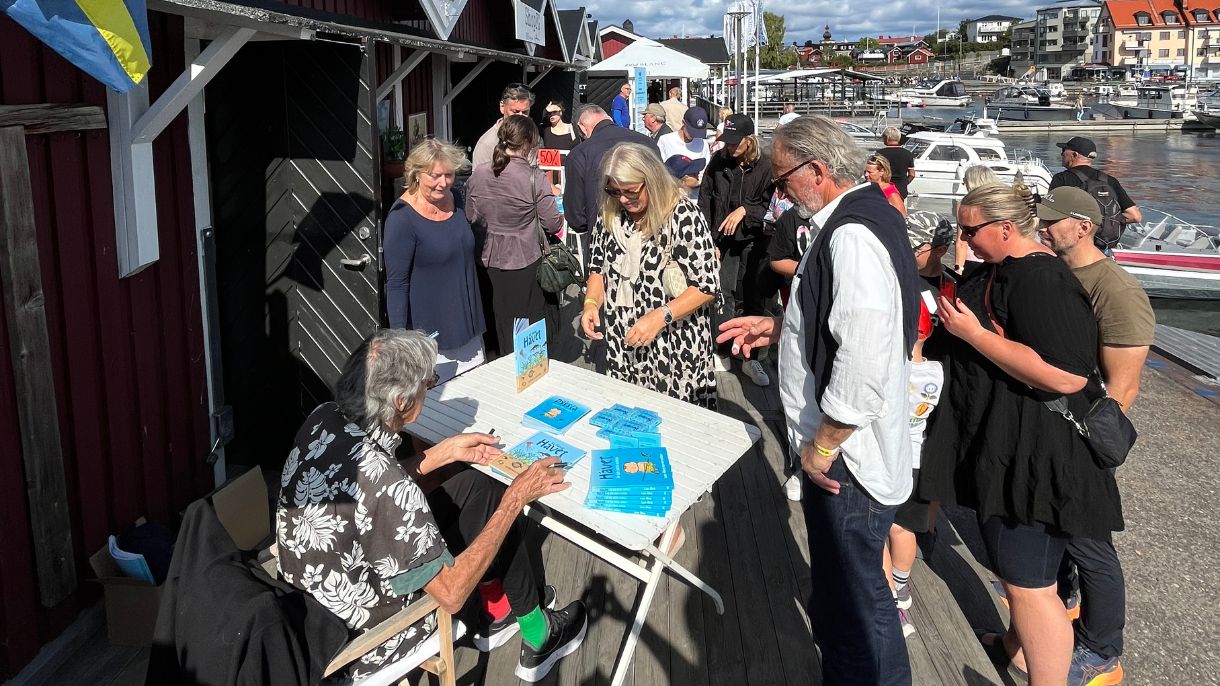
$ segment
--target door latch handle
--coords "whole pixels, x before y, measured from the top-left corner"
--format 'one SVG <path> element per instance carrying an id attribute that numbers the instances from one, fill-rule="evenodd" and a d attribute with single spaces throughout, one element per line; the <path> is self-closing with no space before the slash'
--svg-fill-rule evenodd
<path id="1" fill-rule="evenodd" d="M 359 259 L 341 259 L 340 263 L 344 268 L 355 271 L 362 271 L 367 265 L 371 263 L 372 259 L 368 253 L 362 255 Z"/>

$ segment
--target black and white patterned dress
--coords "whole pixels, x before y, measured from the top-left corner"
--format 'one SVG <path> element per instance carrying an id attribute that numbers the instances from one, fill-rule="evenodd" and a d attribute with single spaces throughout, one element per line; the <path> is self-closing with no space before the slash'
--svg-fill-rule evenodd
<path id="1" fill-rule="evenodd" d="M 708 295 L 719 293 L 719 266 L 710 232 L 703 215 L 693 201 L 683 198 L 675 208 L 670 227 L 655 239 L 643 241 L 638 283 L 634 285 L 634 302 L 627 306 L 616 306 L 617 296 L 624 283 L 614 266 L 624 251 L 599 219 L 593 231 L 589 271 L 604 275 L 605 295 L 602 316 L 608 348 L 608 375 L 704 407 L 715 408 L 716 386 L 713 364 L 712 303 L 703 305 L 690 315 L 662 329 L 651 345 L 635 348 L 628 346 L 624 339 L 629 329 L 643 316 L 669 302 L 662 284 L 665 246 L 671 235 L 674 242 L 671 256 L 680 267 L 689 285 Z M 621 220 L 628 236 L 636 231 L 635 223 L 624 212 Z"/>

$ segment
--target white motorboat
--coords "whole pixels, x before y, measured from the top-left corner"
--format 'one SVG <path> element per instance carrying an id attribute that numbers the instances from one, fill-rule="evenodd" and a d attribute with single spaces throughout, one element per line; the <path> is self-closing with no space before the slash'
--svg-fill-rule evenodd
<path id="1" fill-rule="evenodd" d="M 1123 118 L 1178 118 L 1184 113 L 1196 108 L 1199 94 L 1197 86 L 1175 85 L 1149 85 L 1122 86 L 1112 94 L 1099 97 L 1098 104 L 1109 105 L 1124 113 Z"/>
<path id="2" fill-rule="evenodd" d="M 1007 86 L 997 90 L 987 101 L 987 107 L 994 112 L 996 119 L 1022 121 L 1064 121 L 1081 119 L 1083 108 L 1075 105 L 1056 101 L 1050 90 L 1044 88 L 1031 86 Z"/>
<path id="3" fill-rule="evenodd" d="M 1142 208 L 1143 214 L 1151 218 L 1141 223 L 1127 225 L 1118 245 L 1113 249 L 1114 259 L 1138 280 L 1150 297 L 1211 300 L 1220 299 L 1220 228 L 1186 222 L 1173 215 L 1150 208 Z"/>
<path id="4" fill-rule="evenodd" d="M 1041 160 L 1027 151 L 1006 148 L 1004 141 L 979 130 L 972 134 L 929 132 L 919 132 L 909 135 L 904 145 L 914 155 L 916 176 L 908 183 L 909 193 L 940 201 L 960 199 L 966 192 L 964 181 L 965 170 L 972 165 L 983 165 L 989 167 L 1003 183 L 1012 184 L 1020 177 L 1031 190 L 1041 194 L 1047 193 L 1052 175 Z"/>
<path id="5" fill-rule="evenodd" d="M 848 134 L 857 144 L 867 148 L 873 148 L 882 146 L 880 134 L 866 127 L 841 118 L 836 118 L 836 122 L 844 132 Z"/>
<path id="6" fill-rule="evenodd" d="M 969 105 L 973 98 L 968 94 L 964 85 L 956 79 L 946 79 L 935 83 L 925 82 L 914 87 L 900 90 L 894 95 L 901 99 L 918 100 L 924 105 L 934 107 L 963 107 Z"/>
<path id="7" fill-rule="evenodd" d="M 1220 114 L 1220 86 L 1208 91 L 1199 93 L 1197 97 L 1194 109 L 1197 117 L 1198 112 L 1215 115 Z"/>

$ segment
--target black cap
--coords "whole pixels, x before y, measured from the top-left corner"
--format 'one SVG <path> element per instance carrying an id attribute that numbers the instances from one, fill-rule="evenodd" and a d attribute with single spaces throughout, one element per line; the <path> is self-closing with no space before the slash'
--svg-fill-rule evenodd
<path id="1" fill-rule="evenodd" d="M 702 139 L 706 137 L 707 121 L 707 113 L 705 109 L 701 107 L 695 106 L 687 109 L 683 118 L 683 127 L 688 135 L 693 139 Z"/>
<path id="2" fill-rule="evenodd" d="M 755 133 L 754 121 L 749 116 L 742 114 L 733 114 L 726 118 L 722 132 L 719 138 L 719 141 L 726 144 L 737 144 L 746 137 Z"/>
<path id="3" fill-rule="evenodd" d="M 1090 158 L 1096 158 L 1097 148 L 1093 141 L 1087 138 L 1077 136 L 1071 138 L 1067 141 L 1062 143 L 1056 143 L 1057 147 L 1066 150 L 1071 150 Z"/>

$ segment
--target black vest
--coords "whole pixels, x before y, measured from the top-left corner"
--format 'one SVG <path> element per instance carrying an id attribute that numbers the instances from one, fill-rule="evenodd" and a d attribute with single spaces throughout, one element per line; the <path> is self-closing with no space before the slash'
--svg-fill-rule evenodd
<path id="1" fill-rule="evenodd" d="M 875 183 L 844 195 L 814 242 L 802 273 L 798 295 L 801 308 L 805 314 L 803 330 L 810 367 L 817 380 L 816 398 L 819 404 L 829 381 L 838 346 L 829 329 L 828 322 L 833 303 L 833 267 L 829 245 L 832 234 L 844 224 L 860 224 L 868 228 L 886 249 L 894 269 L 901 292 L 904 351 L 909 360 L 916 338 L 919 313 L 919 279 L 904 220 Z"/>

